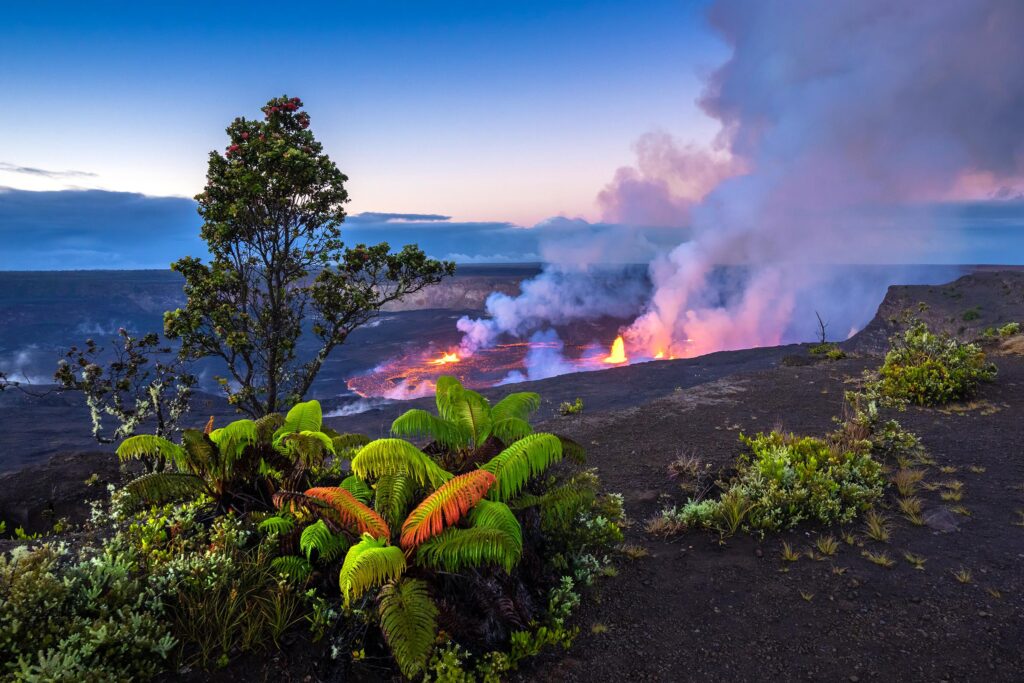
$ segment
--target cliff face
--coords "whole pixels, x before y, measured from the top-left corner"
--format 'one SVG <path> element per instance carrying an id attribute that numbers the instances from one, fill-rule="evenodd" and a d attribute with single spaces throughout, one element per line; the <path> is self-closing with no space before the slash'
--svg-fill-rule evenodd
<path id="1" fill-rule="evenodd" d="M 989 328 L 998 328 L 1010 322 L 1024 322 L 1024 270 L 981 271 L 964 276 L 945 285 L 899 285 L 890 287 L 874 318 L 863 330 L 844 344 L 854 351 L 873 354 L 884 353 L 889 336 L 901 329 L 899 321 L 904 312 L 910 310 L 934 331 L 947 333 L 965 341 L 977 339 Z"/>

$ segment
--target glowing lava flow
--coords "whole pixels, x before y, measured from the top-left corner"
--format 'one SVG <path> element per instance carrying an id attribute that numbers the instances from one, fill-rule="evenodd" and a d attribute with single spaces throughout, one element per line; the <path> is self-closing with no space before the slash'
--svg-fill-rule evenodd
<path id="1" fill-rule="evenodd" d="M 457 363 L 460 361 L 460 357 L 455 352 L 450 352 L 448 353 L 443 353 L 440 358 L 430 361 L 430 364 L 435 365 L 443 365 Z"/>
<path id="2" fill-rule="evenodd" d="M 628 362 L 628 358 L 625 353 L 624 341 L 622 336 L 618 336 L 613 343 L 611 349 L 610 353 L 603 361 L 604 363 L 611 364 L 620 364 Z"/>

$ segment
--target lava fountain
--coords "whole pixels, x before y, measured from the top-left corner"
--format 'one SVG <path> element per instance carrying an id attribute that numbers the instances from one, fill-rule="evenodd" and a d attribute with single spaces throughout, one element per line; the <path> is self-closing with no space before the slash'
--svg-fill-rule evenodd
<path id="1" fill-rule="evenodd" d="M 603 359 L 603 362 L 607 364 L 619 364 L 628 363 L 628 358 L 625 351 L 625 345 L 623 337 L 620 334 L 613 342 L 609 355 Z"/>

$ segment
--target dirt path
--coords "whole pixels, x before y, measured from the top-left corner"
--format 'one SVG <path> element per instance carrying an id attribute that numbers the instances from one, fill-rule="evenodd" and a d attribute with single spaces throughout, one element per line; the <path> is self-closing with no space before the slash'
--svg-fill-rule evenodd
<path id="1" fill-rule="evenodd" d="M 739 535 L 722 546 L 712 534 L 689 532 L 666 542 L 645 534 L 642 524 L 666 505 L 685 502 L 677 483 L 666 475 L 666 465 L 679 455 L 694 455 L 718 467 L 730 464 L 739 452 L 738 433 L 777 428 L 818 435 L 831 429 L 831 418 L 842 410 L 843 390 L 870 362 L 855 360 L 739 375 L 682 391 L 635 409 L 554 420 L 548 425 L 589 445 L 590 462 L 597 467 L 608 489 L 624 493 L 632 523 L 627 541 L 647 548 L 649 557 L 621 563 L 619 576 L 605 581 L 579 616 L 580 639 L 567 658 L 546 657 L 523 673 L 523 679 L 588 681 L 824 679 L 829 680 L 1020 680 L 1024 655 L 1024 528 L 1012 525 L 1024 503 L 1024 358 L 1000 357 L 998 381 L 985 387 L 978 403 L 957 411 L 913 409 L 899 417 L 906 427 L 919 435 L 937 464 L 957 467 L 956 473 L 929 472 L 927 481 L 961 480 L 969 516 L 947 513 L 960 530 L 944 533 L 910 525 L 895 509 L 895 493 L 886 495 L 894 533 L 886 545 L 866 539 L 859 524 L 851 526 L 862 546 L 842 545 L 836 558 L 818 562 L 805 557 L 785 568 L 779 554 L 783 539 L 802 551 L 811 547 L 819 530 L 804 528 L 762 541 Z M 863 549 L 886 552 L 898 563 L 891 569 L 880 568 L 860 556 Z M 935 492 L 922 492 L 926 513 L 946 507 Z M 915 570 L 902 556 L 907 551 L 927 557 L 924 571 Z M 952 574 L 962 567 L 971 570 L 972 584 L 960 584 Z"/>

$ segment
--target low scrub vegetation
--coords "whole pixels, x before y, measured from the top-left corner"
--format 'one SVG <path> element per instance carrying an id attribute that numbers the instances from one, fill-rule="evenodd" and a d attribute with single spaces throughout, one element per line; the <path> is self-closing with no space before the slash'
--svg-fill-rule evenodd
<path id="1" fill-rule="evenodd" d="M 993 380 L 996 374 L 995 366 L 988 362 L 982 349 L 976 344 L 961 342 L 952 337 L 931 332 L 923 322 L 915 322 L 900 336 L 894 337 L 880 372 L 878 388 L 882 395 L 924 406 L 945 404 L 955 400 L 970 398 L 975 394 L 980 383 Z"/>
<path id="2" fill-rule="evenodd" d="M 113 493 L 109 510 L 97 508 L 86 543 L 75 549 L 49 542 L 21 548 L 0 562 L 0 634 L 2 671 L 17 680 L 131 680 L 186 666 L 212 668 L 226 665 L 242 651 L 276 648 L 284 634 L 307 628 L 309 642 L 324 642 L 340 668 L 352 657 L 389 654 L 404 677 L 449 680 L 456 673 L 496 680 L 548 646 L 569 647 L 577 631 L 567 621 L 586 586 L 607 569 L 608 557 L 622 541 L 622 497 L 599 494 L 596 473 L 582 468 L 583 448 L 557 435 L 534 432 L 527 419 L 541 401 L 535 393 L 511 394 L 493 405 L 449 377 L 438 381 L 437 414 L 413 409 L 394 421 L 392 438 L 374 440 L 333 432 L 322 424 L 319 403 L 298 403 L 287 415 L 237 421 L 219 429 L 185 430 L 179 443 L 144 434 L 127 439 L 118 450 L 122 458 L 164 459 L 166 470 L 147 473 Z"/>

